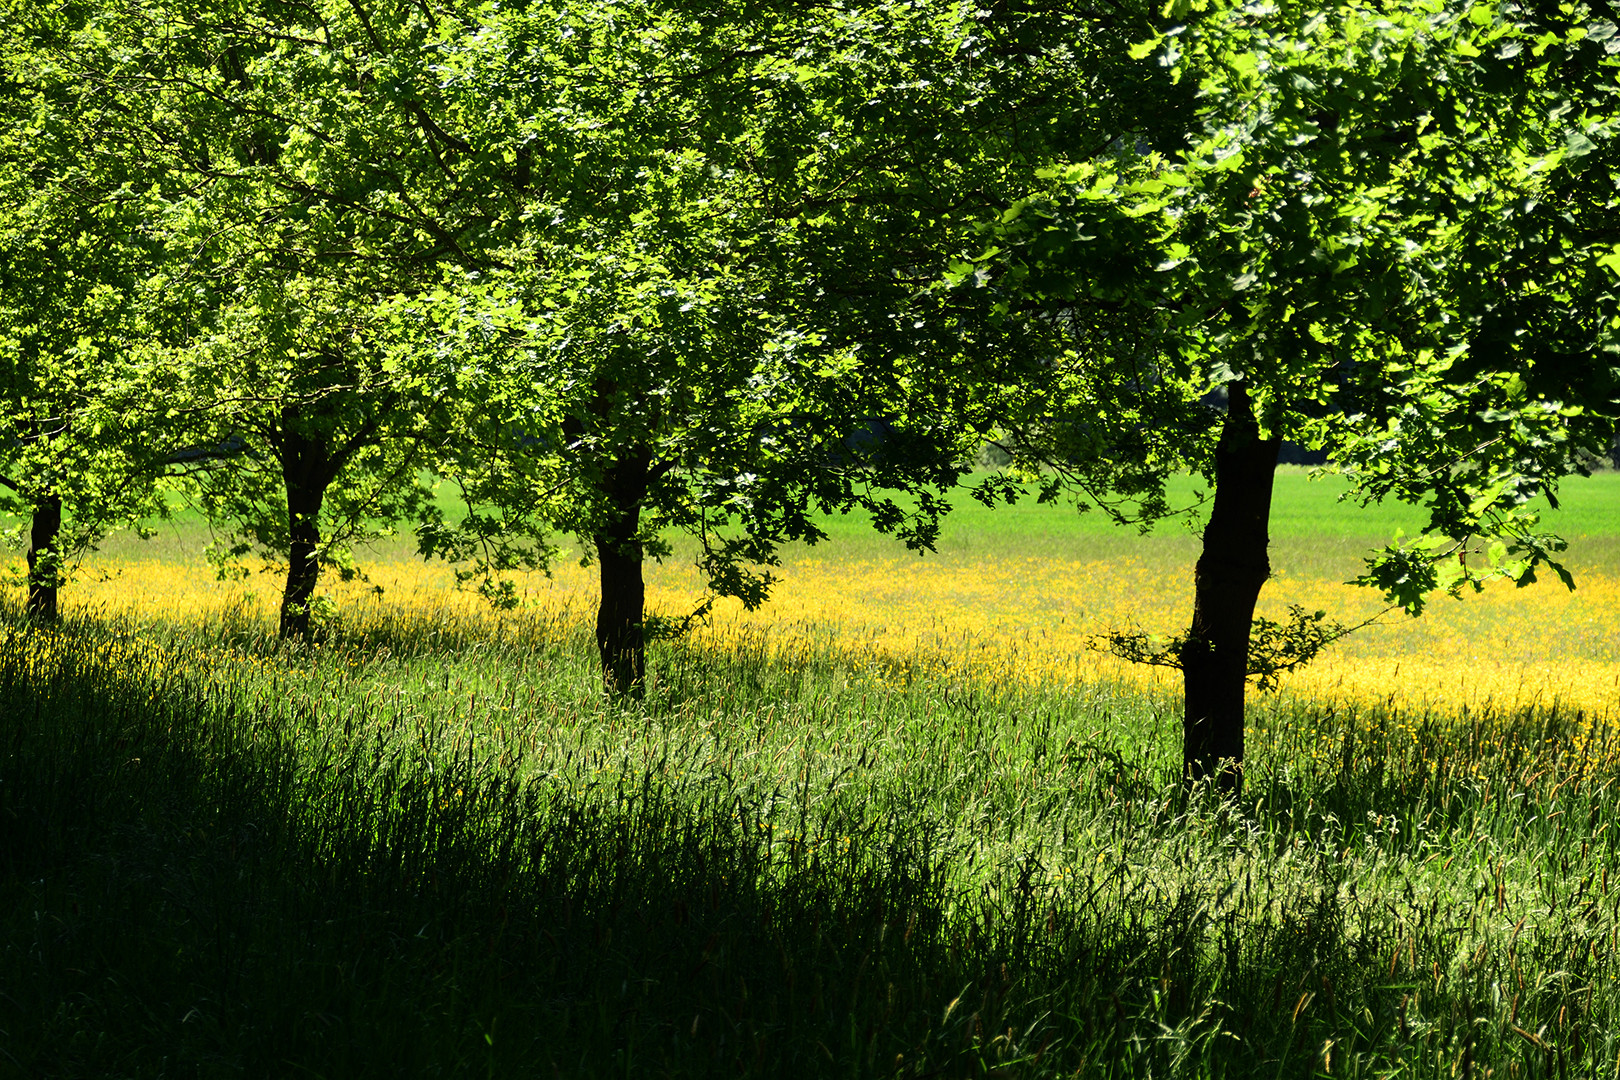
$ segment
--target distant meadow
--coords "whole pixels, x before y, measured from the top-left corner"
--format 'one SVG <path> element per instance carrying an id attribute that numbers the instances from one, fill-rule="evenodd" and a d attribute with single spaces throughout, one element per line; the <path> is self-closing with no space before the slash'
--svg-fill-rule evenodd
<path id="1" fill-rule="evenodd" d="M 1096 636 L 1116 628 L 1168 634 L 1182 630 L 1191 612 L 1198 516 L 1163 523 L 1148 536 L 1068 505 L 1015 504 L 989 511 L 960 494 L 935 553 L 917 554 L 854 519 L 828 519 L 829 541 L 786 550 L 771 601 L 752 613 L 726 599 L 692 631 L 694 644 L 759 637 L 790 653 L 802 638 L 827 639 L 873 673 L 922 667 L 1032 685 L 1110 683 L 1156 688 L 1177 680 L 1174 672 L 1126 664 L 1091 646 Z M 1569 480 L 1559 511 L 1544 511 L 1544 523 L 1564 535 L 1578 588 L 1569 592 L 1551 574 L 1526 589 L 1502 581 L 1459 600 L 1438 596 L 1418 619 L 1394 611 L 1336 643 L 1311 666 L 1282 678 L 1282 696 L 1448 710 L 1556 705 L 1605 716 L 1620 697 L 1620 473 Z M 1424 525 L 1420 510 L 1339 502 L 1342 482 L 1284 466 L 1278 476 L 1272 523 L 1272 579 L 1263 589 L 1257 615 L 1281 620 L 1294 603 L 1348 625 L 1379 616 L 1383 607 L 1374 591 L 1346 583 L 1362 570 L 1361 555 Z M 245 561 L 241 577 L 223 582 L 199 556 L 207 532 L 183 516 L 145 543 L 122 535 L 88 557 L 83 578 L 64 594 L 65 609 L 150 620 L 271 619 L 279 599 L 282 572 Z M 323 583 L 334 627 L 413 615 L 514 627 L 532 619 L 589 622 L 595 602 L 595 567 L 580 567 L 576 540 L 546 575 L 518 575 L 524 605 L 513 616 L 496 613 L 469 591 L 457 591 L 451 568 L 414 557 L 411 538 L 405 535 L 358 556 L 364 580 Z M 702 581 L 679 545 L 675 556 L 648 569 L 648 610 L 677 621 L 703 602 Z M 1196 506 L 1199 489 L 1190 478 L 1179 478 L 1176 505 Z"/>

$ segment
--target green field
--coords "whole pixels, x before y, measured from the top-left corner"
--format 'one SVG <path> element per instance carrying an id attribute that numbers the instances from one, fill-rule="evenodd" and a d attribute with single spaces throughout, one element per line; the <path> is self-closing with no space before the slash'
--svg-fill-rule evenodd
<path id="1" fill-rule="evenodd" d="M 939 546 L 941 554 L 977 552 L 1072 555 L 1081 546 L 1109 554 L 1148 550 L 1195 557 L 1202 518 L 1195 514 L 1163 521 L 1144 537 L 1134 528 L 1117 525 L 1101 511 L 1077 512 L 1071 503 L 1038 504 L 1032 499 L 988 510 L 961 490 L 954 494 Z M 1342 498 L 1348 487 L 1342 478 L 1329 475 L 1317 477 L 1308 469 L 1284 466 L 1277 471 L 1271 520 L 1274 562 L 1303 558 L 1347 573 L 1359 571 L 1361 554 L 1390 542 L 1398 532 L 1413 535 L 1421 531 L 1427 519 L 1423 510 L 1397 503 L 1363 505 Z M 1540 506 L 1544 526 L 1570 540 L 1573 564 L 1593 568 L 1620 568 L 1620 471 L 1603 471 L 1586 478 L 1572 477 L 1563 482 L 1557 512 Z M 831 543 L 866 553 L 896 546 L 893 541 L 872 532 L 863 516 L 824 519 Z M 1195 477 L 1177 476 L 1168 485 L 1172 507 L 1197 507 L 1207 487 Z"/>
<path id="2" fill-rule="evenodd" d="M 1620 1068 L 1620 868 L 1616 862 L 1620 738 L 1590 718 L 1546 709 L 1502 714 L 1314 706 L 1286 696 L 1257 699 L 1246 793 L 1233 803 L 1179 787 L 1176 702 L 1116 687 L 1071 688 L 916 671 L 900 682 L 875 680 L 830 636 L 660 645 L 648 702 L 622 709 L 600 699 L 585 628 L 533 614 L 503 624 L 404 611 L 348 621 L 323 646 L 278 646 L 259 622 L 227 617 L 181 626 L 87 617 L 49 634 L 10 621 L 0 632 L 0 707 L 8 718 L 0 778 L 0 1073 L 21 1076 L 1232 1076 L 1610 1077 Z M 1194 542 L 1181 532 L 1141 541 L 1060 509 L 1022 507 L 956 516 L 939 555 Z M 1283 474 L 1274 531 L 1282 558 L 1334 559 L 1394 532 L 1395 514 L 1344 515 L 1330 486 Z M 1620 477 L 1571 482 L 1562 516 L 1577 559 L 1607 560 L 1620 530 Z M 853 523 L 839 523 L 832 551 L 876 550 Z"/>
<path id="3" fill-rule="evenodd" d="M 940 555 L 969 553 L 1072 556 L 1078 548 L 1105 553 L 1153 551 L 1176 557 L 1196 553 L 1201 519 L 1196 512 L 1164 521 L 1145 537 L 1134 527 L 1118 526 L 1101 511 L 1077 512 L 1071 502 L 1039 504 L 1032 498 L 991 509 L 972 499 L 965 486 L 953 492 L 938 547 Z M 1309 469 L 1285 466 L 1278 469 L 1271 522 L 1275 561 L 1305 557 L 1335 571 L 1359 571 L 1361 554 L 1389 542 L 1398 532 L 1419 533 L 1427 518 L 1420 509 L 1394 503 L 1365 506 L 1342 498 L 1348 487 L 1338 476 L 1314 476 Z M 1575 566 L 1620 569 L 1620 471 L 1603 471 L 1586 478 L 1568 477 L 1560 492 L 1560 510 L 1541 509 L 1545 526 L 1572 541 L 1570 556 Z M 120 533 L 101 546 L 111 558 L 190 556 L 208 541 L 208 526 L 194 511 L 178 506 L 170 520 L 147 523 L 159 534 L 148 542 Z M 829 537 L 817 551 L 841 558 L 891 554 L 901 549 L 896 540 L 873 531 L 865 514 L 824 515 L 818 520 Z M 1205 489 L 1197 477 L 1175 476 L 1169 486 L 1172 507 L 1196 508 Z M 373 545 L 373 553 L 392 558 L 406 556 L 415 549 L 410 536 Z M 453 519 L 461 509 L 446 493 L 440 497 L 440 510 Z M 679 552 L 685 548 L 678 536 L 672 538 Z"/>

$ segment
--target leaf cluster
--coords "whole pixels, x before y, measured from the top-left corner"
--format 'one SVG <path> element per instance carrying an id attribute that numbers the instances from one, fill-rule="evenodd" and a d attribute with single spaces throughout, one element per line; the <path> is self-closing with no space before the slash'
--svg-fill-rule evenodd
<path id="1" fill-rule="evenodd" d="M 1226 386 L 1243 382 L 1265 433 L 1326 452 L 1364 500 L 1394 498 L 1424 506 L 1431 515 L 1423 542 L 1382 551 L 1361 580 L 1413 613 L 1428 591 L 1505 576 L 1526 583 L 1563 547 L 1524 507 L 1612 439 L 1620 394 L 1612 255 L 1612 105 L 1618 81 L 1609 21 L 1584 7 L 1551 12 L 1512 4 L 1339 5 L 1328 11 L 1287 2 L 1178 8 L 1186 22 L 1140 44 L 1135 55 L 1154 58 L 1199 89 L 1199 119 L 1173 151 L 1124 144 L 1111 156 L 1048 169 L 1046 186 L 984 225 L 982 254 L 959 262 L 939 287 L 978 296 L 991 316 L 1048 334 L 1056 360 L 1005 381 L 1003 432 L 1030 469 L 1065 475 L 1100 505 L 1130 501 L 1152 520 L 1170 509 L 1152 496 L 1168 471 L 1188 467 L 1212 476 L 1212 433 Z"/>

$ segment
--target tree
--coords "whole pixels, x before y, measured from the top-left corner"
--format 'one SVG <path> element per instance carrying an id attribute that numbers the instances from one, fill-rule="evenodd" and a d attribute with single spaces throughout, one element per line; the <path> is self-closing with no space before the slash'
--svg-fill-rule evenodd
<path id="1" fill-rule="evenodd" d="M 190 470 L 199 502 L 212 517 L 236 523 L 231 554 L 254 545 L 287 552 L 282 633 L 307 633 L 317 559 L 333 554 L 332 527 L 349 530 L 362 518 L 347 512 L 336 519 L 326 509 L 341 496 L 369 516 L 416 512 L 426 504 L 410 481 L 428 443 L 451 436 L 461 445 L 439 462 L 479 498 L 502 495 L 494 521 L 578 526 L 604 570 L 600 626 L 605 671 L 620 692 L 640 685 L 643 622 L 639 562 L 664 518 L 641 515 L 648 500 L 712 542 L 704 544 L 712 581 L 755 602 L 765 580 L 742 569 L 783 537 L 805 535 L 809 494 L 770 495 L 791 488 L 762 438 L 749 380 L 780 328 L 759 309 L 763 279 L 748 250 L 767 246 L 797 226 L 778 206 L 765 205 L 757 167 L 782 172 L 793 159 L 762 165 L 742 157 L 760 146 L 761 131 L 743 122 L 755 101 L 790 83 L 778 49 L 758 63 L 750 19 L 677 5 L 612 4 L 590 13 L 537 5 L 511 12 L 471 3 L 374 10 L 363 3 L 296 4 L 243 0 L 225 6 L 163 0 L 92 15 L 70 60 L 86 85 L 132 103 L 123 126 L 132 154 L 147 155 L 186 181 L 165 216 L 171 255 L 164 295 L 185 309 L 196 328 L 185 347 L 157 354 L 134 381 L 159 386 L 170 405 L 165 418 L 192 445 L 237 447 Z M 886 496 L 853 493 L 854 453 L 832 468 L 823 450 L 813 490 L 844 505 L 866 501 L 894 528 L 905 515 Z M 425 548 L 460 553 L 456 542 L 489 543 L 508 564 L 515 548 L 473 514 L 460 530 L 424 529 Z M 548 497 L 542 478 L 558 471 L 536 450 L 567 446 L 562 467 L 572 499 Z M 747 503 L 745 534 L 721 538 L 713 523 Z M 893 449 L 861 478 L 916 484 L 900 477 Z M 912 536 L 925 543 L 939 504 L 925 499 Z M 936 449 L 933 475 L 949 475 L 952 454 Z M 713 201 L 737 199 L 741 213 L 717 216 Z M 517 375 L 503 382 L 489 378 L 497 360 Z M 534 559 L 550 551 L 543 540 L 514 557 Z M 507 306 L 515 296 L 528 314 L 513 319 Z"/>
<path id="2" fill-rule="evenodd" d="M 964 407 L 956 380 L 936 376 L 960 358 L 964 339 L 920 285 L 961 241 L 974 218 L 1023 188 L 1062 146 L 1106 146 L 1143 124 L 1132 103 L 1159 74 L 1127 57 L 1122 44 L 1152 25 L 1144 16 L 1046 5 L 985 8 L 881 1 L 836 7 L 727 9 L 687 3 L 619 3 L 587 11 L 533 7 L 485 17 L 477 33 L 443 45 L 440 74 L 461 143 L 501 150 L 528 181 L 516 190 L 528 228 L 510 230 L 491 276 L 527 322 L 513 329 L 481 433 L 450 470 L 486 512 L 426 533 L 427 548 L 469 557 L 483 546 L 483 569 L 497 571 L 525 559 L 512 538 L 574 531 L 602 576 L 596 638 L 609 690 L 638 694 L 645 672 L 644 556 L 665 554 L 670 530 L 694 536 L 711 591 L 758 605 L 767 594 L 780 543 L 822 538 L 814 514 L 862 508 L 913 546 L 928 546 L 975 434 L 953 424 Z M 1112 73 L 1129 93 L 1089 94 Z"/>
<path id="3" fill-rule="evenodd" d="M 400 448 L 450 440 L 439 465 L 472 496 L 475 511 L 456 527 L 428 522 L 424 550 L 481 557 L 487 569 L 545 560 L 550 529 L 578 532 L 604 574 L 597 638 L 610 688 L 635 693 L 645 668 L 641 560 L 671 527 L 695 534 L 713 591 L 760 603 L 781 541 L 818 538 L 814 512 L 866 506 L 881 526 L 926 547 L 972 433 L 950 422 L 965 407 L 958 381 L 934 376 L 959 360 L 965 338 L 920 286 L 978 216 L 1026 187 L 1036 167 L 1145 136 L 1184 94 L 1166 92 L 1163 70 L 1124 51 L 1153 21 L 1124 7 L 899 3 L 733 10 L 688 2 L 627 0 L 590 9 L 450 3 L 385 9 L 349 2 L 151 0 L 94 18 L 80 50 L 85 84 L 139 97 L 128 139 L 188 182 L 167 220 L 197 334 L 165 364 L 174 422 L 199 420 L 195 445 L 235 445 L 256 430 L 258 448 L 202 470 L 211 512 L 249 521 L 248 538 L 311 551 L 324 542 L 297 525 L 322 503 L 294 491 L 347 489 L 326 467 L 305 481 L 273 441 L 315 407 L 331 413 L 297 439 L 330 451 L 349 444 L 339 421 L 381 433 L 354 395 L 378 395 Z M 302 632 L 307 558 L 290 552 L 283 632 Z M 268 515 L 276 483 L 289 506 Z"/>
<path id="4" fill-rule="evenodd" d="M 382 342 L 392 331 L 387 319 L 366 306 L 367 296 L 335 288 L 331 281 L 297 274 L 269 274 L 252 298 L 224 306 L 210 332 L 186 344 L 185 361 L 170 367 L 166 384 L 195 412 L 173 418 L 192 444 L 213 449 L 185 465 L 182 489 L 212 522 L 228 523 L 227 539 L 211 552 L 223 568 L 254 550 L 286 561 L 278 627 L 283 638 L 309 637 L 321 569 L 334 569 L 346 580 L 358 575 L 350 545 L 387 533 L 394 522 L 419 520 L 433 493 L 421 475 L 442 435 L 436 405 L 394 379 L 387 366 L 393 350 Z"/>
<path id="5" fill-rule="evenodd" d="M 1246 680 L 1305 660 L 1334 634 L 1301 612 L 1288 629 L 1262 623 L 1270 657 L 1250 649 L 1255 604 L 1266 577 L 1271 482 L 1281 439 L 1328 451 L 1363 499 L 1401 498 L 1429 509 L 1426 534 L 1374 556 L 1363 579 L 1413 615 L 1436 588 L 1458 592 L 1498 576 L 1529 585 L 1543 566 L 1570 580 L 1554 558 L 1562 545 L 1525 506 L 1612 437 L 1620 370 L 1614 365 L 1614 282 L 1597 271 L 1612 254 L 1613 185 L 1584 162 L 1597 145 L 1611 146 L 1614 70 L 1585 11 L 1540 23 L 1514 5 L 1360 3 L 1321 11 L 1287 3 L 1201 8 L 1190 23 L 1138 48 L 1198 82 L 1203 121 L 1178 154 L 1141 153 L 1134 147 L 1054 171 L 1051 185 L 986 227 L 988 252 L 949 275 L 953 292 L 978 294 L 992 313 L 1055 342 L 1049 365 L 991 374 L 1010 443 L 1030 467 L 1047 466 L 1049 491 L 1064 480 L 1108 506 L 1131 496 L 1147 519 L 1164 515 L 1163 476 L 1181 466 L 1201 472 L 1213 488 L 1190 628 L 1155 653 L 1140 636 L 1115 638 L 1133 657 L 1176 664 L 1185 674 L 1185 776 L 1240 783 Z M 1560 76 L 1577 55 L 1597 64 L 1579 105 Z"/>
<path id="6" fill-rule="evenodd" d="M 124 161 L 139 162 L 168 181 L 159 233 L 168 250 L 149 292 L 152 308 L 186 333 L 127 368 L 113 397 L 162 402 L 151 423 L 174 446 L 192 498 L 229 535 L 217 554 L 226 561 L 255 549 L 287 560 L 279 628 L 283 636 L 307 637 L 321 567 L 355 572 L 348 544 L 393 522 L 419 519 L 430 495 L 418 477 L 445 431 L 443 390 L 413 376 L 411 357 L 395 348 L 397 301 L 437 285 L 447 265 L 472 264 L 461 238 L 485 228 L 478 206 L 455 205 L 466 180 L 445 170 L 434 125 L 406 69 L 417 61 L 425 30 L 411 10 L 371 14 L 360 4 L 307 5 L 270 0 L 204 5 L 156 0 L 112 9 L 90 8 L 58 55 L 85 95 L 119 102 L 114 127 Z"/>
<path id="7" fill-rule="evenodd" d="M 4 411 L 0 439 L 0 508 L 27 521 L 27 614 L 46 623 L 58 619 L 58 591 L 77 555 L 118 526 L 161 511 L 153 486 L 162 454 L 127 417 L 106 407 L 105 393 L 113 372 L 125 364 L 135 341 L 165 332 L 145 316 L 145 284 L 160 255 L 149 229 L 157 180 L 111 150 L 106 103 L 82 100 L 49 55 L 61 41 L 60 12 L 7 5 L 8 34 L 0 53 L 0 247 L 0 401 Z"/>

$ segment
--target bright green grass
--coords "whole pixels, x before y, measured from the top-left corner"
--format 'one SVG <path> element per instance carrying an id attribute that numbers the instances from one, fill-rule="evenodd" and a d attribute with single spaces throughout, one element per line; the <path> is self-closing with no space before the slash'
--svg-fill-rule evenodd
<path id="1" fill-rule="evenodd" d="M 885 686 L 866 679 L 831 642 L 754 640 L 714 653 L 677 643 L 656 650 L 647 705 L 617 710 L 599 699 L 587 634 L 567 625 L 515 625 L 499 634 L 430 614 L 374 622 L 312 649 L 279 647 L 251 623 L 145 629 L 90 622 L 31 637 L 14 622 L 0 632 L 0 1072 L 20 1076 L 627 1076 L 1611 1077 L 1620 1063 L 1620 880 L 1614 735 L 1587 741 L 1577 719 L 1553 713 L 1459 718 L 1318 711 L 1277 698 L 1256 717 L 1245 798 L 1229 805 L 1181 791 L 1173 703 L 1099 686 L 1078 692 L 903 673 Z"/>
<path id="2" fill-rule="evenodd" d="M 1349 490 L 1345 479 L 1332 475 L 1318 476 L 1306 468 L 1283 466 L 1277 470 L 1270 527 L 1273 540 L 1282 543 L 1325 535 L 1344 540 L 1388 541 L 1398 531 L 1416 533 L 1427 520 L 1423 510 L 1397 503 L 1362 504 L 1341 498 Z M 944 532 L 945 543 L 973 538 L 1047 536 L 1058 539 L 1135 533 L 1134 529 L 1120 527 L 1100 511 L 1077 512 L 1072 503 L 1037 504 L 1033 499 L 989 509 L 970 497 L 966 489 L 959 489 L 951 498 L 953 508 Z M 1620 471 L 1605 471 L 1586 478 L 1568 477 L 1561 486 L 1559 511 L 1542 510 L 1548 525 L 1568 536 L 1620 535 Z M 1171 506 L 1195 508 L 1208 493 L 1208 486 L 1199 478 L 1183 475 L 1171 478 L 1168 489 Z M 854 515 L 844 520 L 830 519 L 828 530 L 840 539 L 851 539 L 866 529 L 865 521 Z M 1172 518 L 1160 524 L 1151 535 L 1170 535 L 1190 531 L 1186 518 Z"/>
<path id="3" fill-rule="evenodd" d="M 1079 512 L 1069 503 L 1041 505 L 1032 500 L 987 509 L 962 490 L 955 493 L 936 551 L 942 558 L 1015 557 L 1071 559 L 1108 559 L 1128 555 L 1162 565 L 1167 573 L 1189 571 L 1198 554 L 1203 516 L 1190 516 L 1163 521 L 1149 534 L 1117 525 L 1100 511 Z M 1272 568 L 1301 576 L 1348 580 L 1364 570 L 1363 558 L 1400 535 L 1421 532 L 1427 517 L 1420 509 L 1398 504 L 1361 505 L 1340 498 L 1348 488 L 1342 477 L 1316 477 L 1304 468 L 1284 467 L 1277 472 L 1270 527 Z M 1561 490 L 1559 511 L 1543 510 L 1544 525 L 1569 540 L 1568 562 L 1578 572 L 1620 573 L 1620 472 L 1602 472 L 1587 478 L 1567 478 Z M 814 551 L 821 558 L 867 558 L 891 556 L 902 549 L 894 539 L 875 533 L 861 514 L 823 519 L 830 539 Z M 1195 506 L 1203 484 L 1194 477 L 1173 477 L 1170 489 L 1172 506 Z"/>
<path id="4" fill-rule="evenodd" d="M 1134 528 L 1118 526 L 1097 510 L 1081 514 L 1068 502 L 1040 505 L 1032 499 L 988 509 L 970 497 L 965 488 L 954 492 L 936 554 L 951 557 L 1003 554 L 1010 557 L 1111 558 L 1127 552 L 1175 564 L 1190 564 L 1199 547 L 1200 516 L 1168 519 L 1145 537 Z M 1427 520 L 1421 510 L 1397 504 L 1362 505 L 1341 499 L 1346 483 L 1335 476 L 1316 477 L 1304 468 L 1284 467 L 1277 472 L 1271 523 L 1274 565 L 1297 572 L 1341 579 L 1360 572 L 1362 557 L 1394 539 L 1398 533 L 1416 534 Z M 1568 558 L 1577 569 L 1620 572 L 1620 471 L 1605 471 L 1586 478 L 1571 477 L 1562 484 L 1559 511 L 1544 510 L 1544 524 L 1572 542 Z M 155 523 L 159 536 L 145 543 L 121 534 L 104 545 L 108 557 L 191 557 L 207 540 L 206 525 L 192 511 L 179 511 L 171 521 Z M 823 517 L 820 521 L 830 538 L 814 550 L 818 557 L 865 558 L 891 555 L 904 549 L 892 538 L 874 532 L 863 514 Z M 1171 505 L 1193 507 L 1205 485 L 1191 476 L 1171 479 Z M 404 535 L 374 547 L 373 554 L 391 558 L 409 556 L 414 550 L 414 538 Z M 690 546 L 677 539 L 678 554 Z"/>

